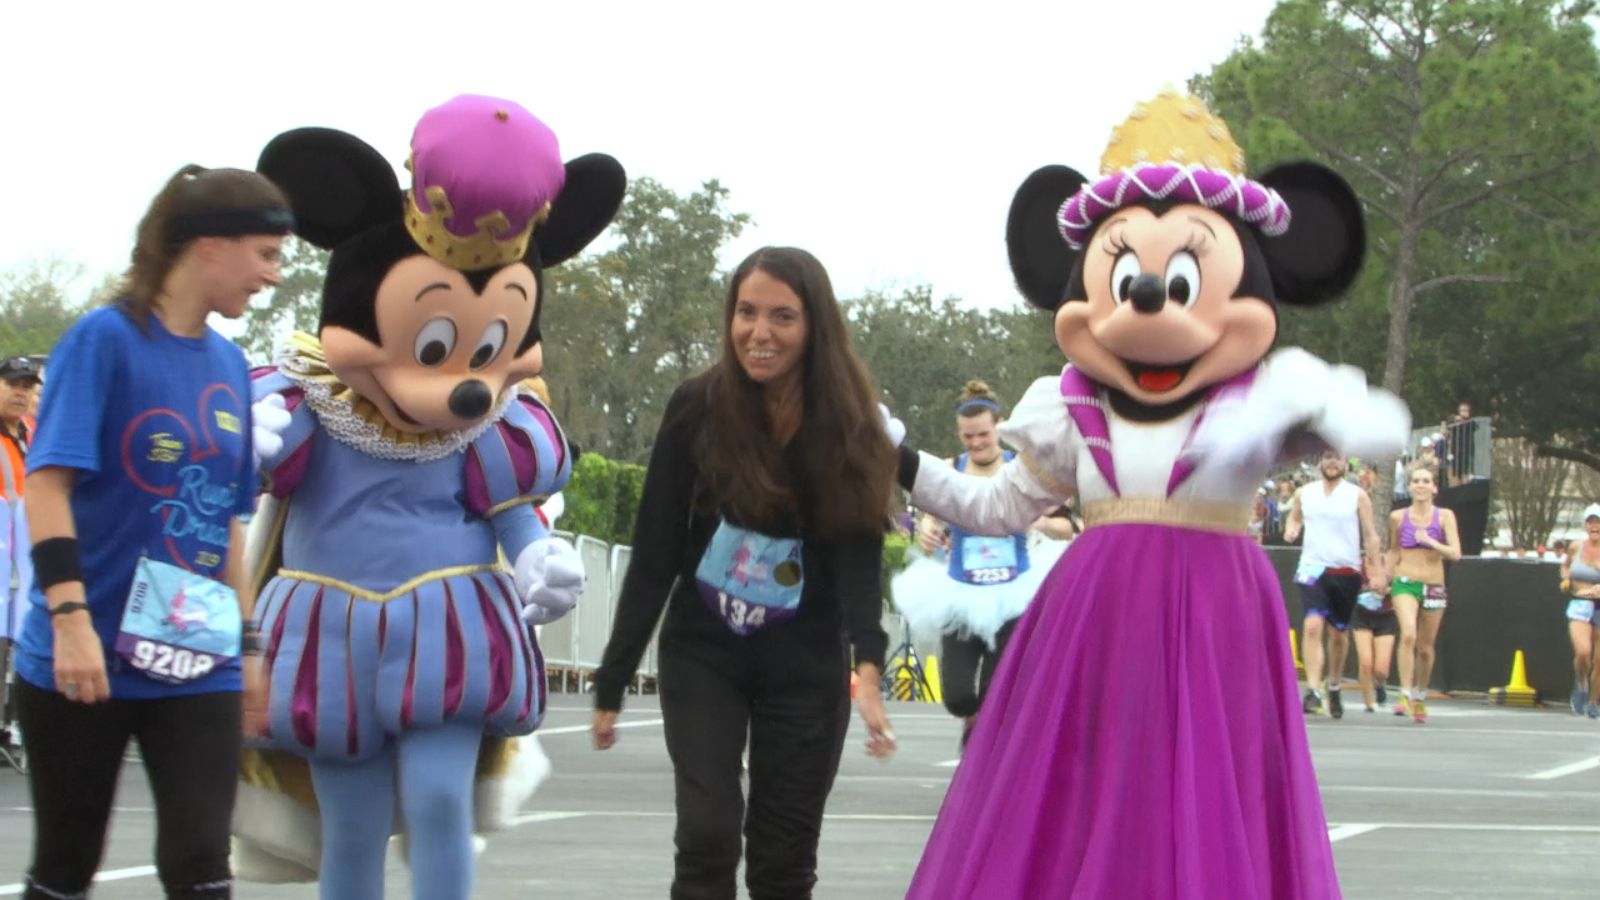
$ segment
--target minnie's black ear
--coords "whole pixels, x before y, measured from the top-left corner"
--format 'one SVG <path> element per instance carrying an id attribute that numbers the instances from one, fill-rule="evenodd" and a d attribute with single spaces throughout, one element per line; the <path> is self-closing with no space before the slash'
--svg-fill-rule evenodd
<path id="1" fill-rule="evenodd" d="M 535 229 L 534 239 L 542 266 L 554 266 L 574 256 L 590 243 L 611 223 L 619 208 L 626 190 L 626 176 L 622 165 L 613 157 L 603 154 L 588 154 L 567 162 L 565 183 L 553 204 L 549 218 Z"/>
<path id="2" fill-rule="evenodd" d="M 1017 190 L 1009 210 L 1006 236 L 1009 260 L 1018 288 L 1028 301 L 1038 307 L 1054 310 L 1063 302 L 1069 277 L 1078 255 L 1066 242 L 1059 229 L 1058 214 L 1063 203 L 1077 191 L 1087 179 L 1067 166 L 1051 165 L 1039 169 L 1032 173 Z"/>
<path id="3" fill-rule="evenodd" d="M 296 220 L 296 235 L 319 247 L 330 250 L 351 237 L 381 223 L 400 221 L 403 215 L 402 194 L 392 166 L 374 148 L 350 134 L 333 129 L 311 127 L 292 130 L 277 136 L 263 149 L 256 168 L 288 195 Z"/>
<path id="4" fill-rule="evenodd" d="M 1258 176 L 1256 180 L 1278 192 L 1290 209 L 1290 229 L 1277 237 L 1260 236 L 1260 244 L 1267 261 L 1277 301 L 1309 306 L 1338 298 L 1351 286 L 1360 270 L 1366 246 L 1364 219 L 1359 200 L 1351 187 L 1335 172 L 1315 162 L 1298 162 L 1279 165 Z"/>

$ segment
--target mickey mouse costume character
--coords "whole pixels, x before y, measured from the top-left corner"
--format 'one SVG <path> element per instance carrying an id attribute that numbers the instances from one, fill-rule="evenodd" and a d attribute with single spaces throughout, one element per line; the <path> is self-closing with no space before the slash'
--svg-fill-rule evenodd
<path id="1" fill-rule="evenodd" d="M 1283 603 L 1274 570 L 1247 532 L 1252 498 L 1271 465 L 1292 448 L 1320 443 L 1366 457 L 1398 453 L 1410 420 L 1397 398 L 1368 389 L 1361 374 L 1291 349 L 1267 355 L 1277 332 L 1275 304 L 1331 301 L 1352 283 L 1363 255 L 1364 231 L 1358 200 L 1342 180 L 1321 165 L 1294 162 L 1250 178 L 1225 126 L 1198 101 L 1167 90 L 1116 129 L 1095 181 L 1059 165 L 1038 170 L 1021 185 L 1010 210 L 1007 241 L 1017 285 L 1033 304 L 1056 311 L 1054 334 L 1070 363 L 1061 376 L 1035 381 L 1000 431 L 1019 456 L 991 479 L 963 476 L 930 455 L 902 453 L 902 477 L 916 506 L 980 534 L 1015 532 L 1075 493 L 1087 527 L 1051 572 L 1011 641 L 910 889 L 910 898 L 1323 898 L 1339 892 L 1296 689 Z"/>
<path id="2" fill-rule="evenodd" d="M 570 545 L 552 539 L 535 506 L 560 489 L 571 473 L 571 450 L 546 404 L 517 386 L 542 370 L 540 313 L 546 301 L 542 271 L 578 253 L 611 222 L 625 191 L 625 173 L 610 156 L 588 155 L 563 164 L 554 133 L 515 102 L 463 95 L 427 112 L 415 128 L 409 162 L 414 186 L 402 194 L 389 163 L 367 144 L 344 132 L 318 128 L 291 130 L 268 143 L 257 167 L 289 194 L 305 239 L 331 251 L 318 338 L 298 334 L 255 382 L 257 415 L 288 414 L 281 449 L 264 457 L 278 532 L 258 610 L 270 674 L 269 732 L 273 746 L 308 761 L 304 767 L 271 752 L 248 755 L 236 829 L 242 844 L 319 874 L 323 899 L 382 898 L 385 852 L 391 833 L 403 822 L 415 897 L 440 900 L 470 896 L 474 822 L 506 811 L 508 738 L 533 732 L 544 712 L 544 665 L 530 626 L 560 617 L 581 590 L 582 570 Z"/>

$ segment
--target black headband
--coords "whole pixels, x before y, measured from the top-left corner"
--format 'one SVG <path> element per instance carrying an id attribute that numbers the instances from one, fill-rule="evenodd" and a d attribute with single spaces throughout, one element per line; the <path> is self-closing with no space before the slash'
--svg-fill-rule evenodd
<path id="1" fill-rule="evenodd" d="M 173 220 L 173 237 L 180 240 L 209 236 L 222 237 L 236 237 L 246 235 L 286 235 L 292 232 L 295 222 L 291 210 L 281 207 L 220 210 L 180 215 Z"/>

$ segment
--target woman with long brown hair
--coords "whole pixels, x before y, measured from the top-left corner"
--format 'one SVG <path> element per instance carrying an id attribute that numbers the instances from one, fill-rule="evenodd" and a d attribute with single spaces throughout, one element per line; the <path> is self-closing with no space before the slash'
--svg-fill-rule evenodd
<path id="1" fill-rule="evenodd" d="M 242 731 L 264 729 L 266 685 L 256 636 L 246 626 L 255 605 L 244 563 L 243 532 L 257 492 L 255 452 L 268 452 L 277 435 L 257 430 L 269 416 L 252 412 L 246 360 L 238 348 L 206 324 L 209 314 L 240 318 L 254 293 L 280 282 L 279 253 L 293 219 L 282 192 L 254 172 L 186 166 L 169 180 L 140 223 L 131 266 L 114 302 L 79 319 L 53 349 L 38 431 L 30 450 L 27 498 L 36 580 L 16 658 L 18 712 L 30 761 L 35 840 L 24 898 L 85 897 L 101 856 L 125 748 L 135 738 L 152 788 L 157 821 L 156 868 L 168 898 L 230 897 L 229 833 Z M 279 408 L 278 429 L 289 417 Z"/>
<path id="2" fill-rule="evenodd" d="M 767 247 L 745 259 L 729 279 L 721 357 L 710 370 L 681 385 L 669 400 L 646 475 L 629 566 L 596 685 L 593 741 L 600 750 L 612 746 L 623 694 L 665 606 L 659 643 L 661 699 L 667 745 L 675 769 L 677 819 L 673 898 L 733 897 L 743 828 L 747 887 L 752 898 L 811 896 L 823 809 L 838 766 L 848 723 L 851 649 L 858 678 L 857 704 L 869 734 L 868 753 L 885 758 L 895 749 L 879 686 L 887 638 L 881 627 L 881 551 L 897 458 L 877 409 L 873 384 L 850 342 L 826 272 L 813 255 L 795 248 Z M 741 755 L 749 743 L 749 804 L 741 788 Z"/>

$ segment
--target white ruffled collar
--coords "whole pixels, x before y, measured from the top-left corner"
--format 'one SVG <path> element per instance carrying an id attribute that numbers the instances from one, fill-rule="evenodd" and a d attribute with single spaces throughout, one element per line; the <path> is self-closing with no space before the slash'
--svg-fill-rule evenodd
<path id="1" fill-rule="evenodd" d="M 381 459 L 414 461 L 420 463 L 436 461 L 462 451 L 497 423 L 515 399 L 515 391 L 505 391 L 493 414 L 470 428 L 458 431 L 437 431 L 415 434 L 394 429 L 375 404 L 339 380 L 328 367 L 320 341 L 311 335 L 296 331 L 277 352 L 278 369 L 304 391 L 306 399 L 329 434 L 342 443 L 365 454 Z"/>

